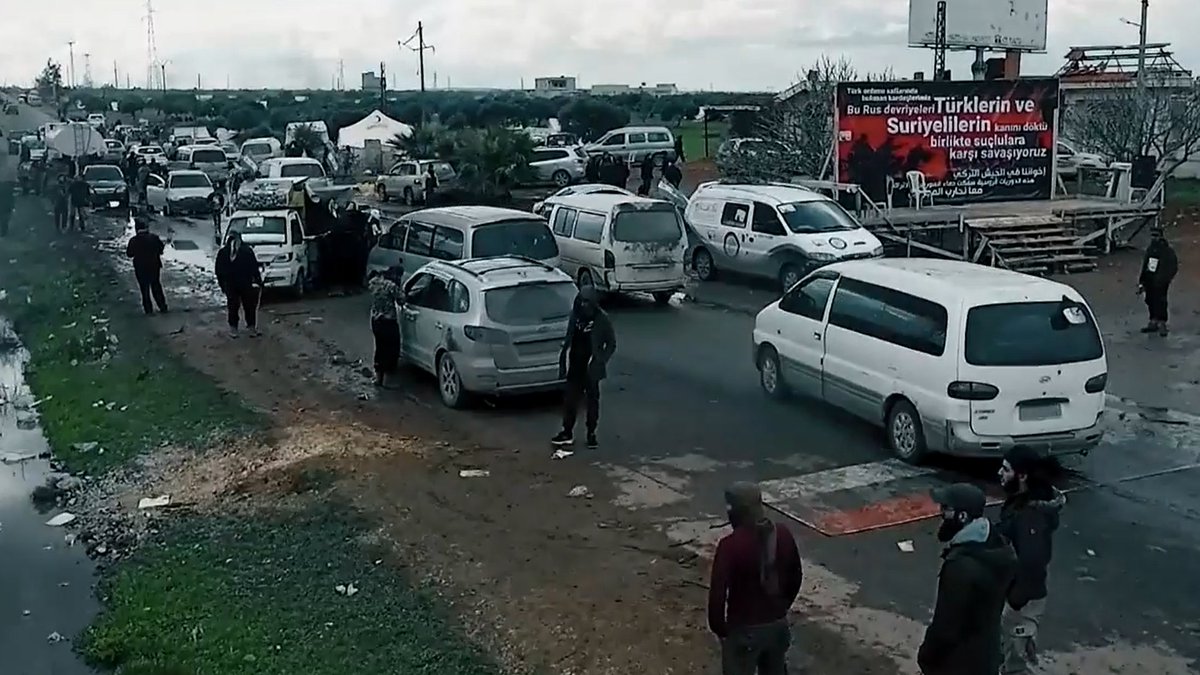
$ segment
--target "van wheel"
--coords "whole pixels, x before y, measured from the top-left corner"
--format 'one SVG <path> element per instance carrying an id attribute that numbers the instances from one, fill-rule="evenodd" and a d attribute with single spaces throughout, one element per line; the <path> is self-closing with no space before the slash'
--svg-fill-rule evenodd
<path id="1" fill-rule="evenodd" d="M 580 289 L 586 286 L 595 286 L 594 280 L 590 271 L 586 269 L 583 269 L 579 271 L 577 278 L 577 284 Z"/>
<path id="2" fill-rule="evenodd" d="M 915 408 L 908 400 L 900 399 L 889 410 L 886 422 L 886 429 L 888 445 L 897 457 L 910 464 L 919 464 L 925 457 L 927 453 L 926 443 L 919 415 Z"/>
<path id="3" fill-rule="evenodd" d="M 463 389 L 462 382 L 452 358 L 449 354 L 442 354 L 437 360 L 437 377 L 440 397 L 445 406 L 456 409 L 463 407 L 466 401 L 466 393 Z"/>
<path id="4" fill-rule="evenodd" d="M 802 277 L 802 272 L 800 267 L 793 263 L 786 263 L 780 268 L 779 279 L 781 287 L 781 293 L 785 293 L 798 283 Z"/>
<path id="5" fill-rule="evenodd" d="M 405 205 L 410 206 L 415 205 L 414 193 L 411 187 L 405 187 L 403 193 L 403 201 Z"/>
<path id="6" fill-rule="evenodd" d="M 772 398 L 781 400 L 787 397 L 788 391 L 787 386 L 784 380 L 777 351 L 768 344 L 760 350 L 757 361 L 757 365 L 760 375 L 760 385 L 765 393 Z"/>
<path id="7" fill-rule="evenodd" d="M 673 292 L 669 291 L 660 291 L 651 293 L 656 305 L 660 306 L 668 306 L 671 298 L 673 296 Z"/>
<path id="8" fill-rule="evenodd" d="M 565 187 L 570 184 L 570 174 L 564 170 L 557 170 L 552 175 L 552 181 L 554 185 L 560 188 Z"/>
<path id="9" fill-rule="evenodd" d="M 704 248 L 698 248 L 693 257 L 693 267 L 699 279 L 703 281 L 710 281 L 716 278 L 716 270 L 714 262 L 710 253 Z"/>
<path id="10" fill-rule="evenodd" d="M 389 201 L 389 196 L 385 185 L 381 184 L 375 186 L 376 195 L 379 200 L 380 201 L 385 203 Z"/>

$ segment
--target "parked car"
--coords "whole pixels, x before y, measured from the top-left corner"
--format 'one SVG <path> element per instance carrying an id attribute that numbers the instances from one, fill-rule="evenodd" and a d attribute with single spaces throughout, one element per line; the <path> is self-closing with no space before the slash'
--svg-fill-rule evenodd
<path id="1" fill-rule="evenodd" d="M 118 166 L 106 164 L 94 164 L 83 168 L 82 177 L 91 189 L 91 206 L 98 208 L 121 208 L 129 206 L 129 193 L 124 174 Z"/>
<path id="2" fill-rule="evenodd" d="M 540 183 L 552 183 L 560 188 L 581 180 L 585 177 L 587 155 L 580 148 L 539 148 L 532 151 L 529 161 L 529 166 L 533 173 L 535 182 Z"/>
<path id="3" fill-rule="evenodd" d="M 543 139 L 539 139 L 538 145 L 551 148 L 572 148 L 580 145 L 578 136 L 572 133 L 563 132 L 549 134 Z"/>
<path id="4" fill-rule="evenodd" d="M 134 154 L 139 157 L 142 161 L 154 164 L 164 165 L 168 164 L 168 160 L 162 147 L 155 144 L 147 144 L 143 145 L 137 145 L 133 150 Z"/>
<path id="5" fill-rule="evenodd" d="M 594 142 L 585 146 L 586 153 L 590 155 L 607 153 L 624 160 L 639 164 L 648 159 L 657 164 L 663 157 L 675 160 L 675 140 L 671 131 L 666 127 L 654 126 L 631 126 L 611 130 Z"/>
<path id="6" fill-rule="evenodd" d="M 101 113 L 91 113 L 86 116 L 86 123 L 94 128 L 99 128 L 105 126 L 106 122 L 105 115 Z"/>
<path id="7" fill-rule="evenodd" d="M 671 203 L 634 196 L 603 194 L 562 196 L 554 201 L 549 220 L 560 254 L 559 266 L 582 286 L 590 285 L 607 292 L 649 292 L 657 304 L 666 305 L 673 293 L 683 288 L 686 280 L 684 258 L 687 247 L 687 235 L 677 210 Z"/>
<path id="8" fill-rule="evenodd" d="M 4 113 L 7 115 L 11 115 L 13 116 L 21 114 L 17 104 L 12 103 L 8 103 L 4 105 Z"/>
<path id="9" fill-rule="evenodd" d="M 242 143 L 240 151 L 240 155 L 258 162 L 275 157 L 282 157 L 283 152 L 281 143 L 276 139 L 272 137 L 263 137 L 259 138 L 252 138 Z"/>
<path id="10" fill-rule="evenodd" d="M 241 159 L 241 152 L 238 146 L 234 143 L 229 141 L 220 142 L 219 146 L 226 155 L 228 160 L 235 163 L 239 163 Z"/>
<path id="11" fill-rule="evenodd" d="M 420 210 L 402 216 L 389 227 L 369 253 L 368 269 L 382 271 L 401 264 L 407 275 L 432 260 L 450 261 L 509 255 L 523 256 L 556 267 L 559 262 L 559 250 L 546 221 L 527 212 L 488 206 L 448 206 Z"/>
<path id="12" fill-rule="evenodd" d="M 840 260 L 881 257 L 884 253 L 881 242 L 835 201 L 805 188 L 784 184 L 731 184 L 712 182 L 699 185 L 688 202 L 684 216 L 698 239 L 688 258 L 701 280 L 715 279 L 719 269 L 776 280 L 781 291 L 786 291 L 813 269 Z"/>
<path id="13" fill-rule="evenodd" d="M 259 177 L 268 179 L 283 178 L 291 179 L 295 182 L 303 179 L 312 178 L 322 179 L 326 177 L 324 167 L 318 160 L 306 157 L 279 157 L 267 159 L 258 165 Z"/>
<path id="14" fill-rule="evenodd" d="M 1064 178 L 1077 176 L 1080 168 L 1103 168 L 1109 166 L 1103 156 L 1098 154 L 1081 152 L 1068 143 L 1060 140 L 1057 144 L 1057 157 L 1056 162 L 1058 174 Z"/>
<path id="15" fill-rule="evenodd" d="M 114 139 L 105 139 L 104 143 L 106 148 L 105 152 L 103 156 L 104 160 L 113 163 L 118 163 L 122 161 L 126 153 L 126 149 L 123 143 Z"/>
<path id="16" fill-rule="evenodd" d="M 195 170 L 170 171 L 165 180 L 154 174 L 150 174 L 147 179 L 147 201 L 150 207 L 156 209 L 168 217 L 184 214 L 207 213 L 211 211 L 212 205 L 210 198 L 214 192 L 214 187 L 210 179 L 203 171 Z"/>
<path id="17" fill-rule="evenodd" d="M 1101 441 L 1107 370 L 1103 341 L 1086 301 L 1073 288 L 1054 281 L 960 261 L 912 258 L 839 262 L 812 273 L 757 315 L 753 331 L 754 357 L 763 391 L 774 398 L 794 393 L 824 401 L 885 429 L 888 446 L 903 460 L 917 464 L 931 452 L 968 456 L 1000 457 L 1015 444 L 1034 446 L 1051 453 L 1088 451 Z"/>
<path id="18" fill-rule="evenodd" d="M 635 196 L 631 191 L 608 184 L 597 183 L 568 185 L 549 195 L 545 200 L 536 202 L 531 209 L 537 215 L 548 216 L 554 200 L 572 195 L 585 194 L 603 194 Z"/>
<path id="19" fill-rule="evenodd" d="M 439 184 L 438 189 L 448 189 L 452 187 L 457 177 L 456 171 L 448 162 L 428 159 L 420 160 L 407 159 L 395 163 L 387 172 L 376 177 L 375 184 L 376 196 L 382 201 L 386 202 L 393 198 L 400 198 L 405 204 L 412 205 L 424 202 L 424 182 L 429 166 L 433 166 Z"/>
<path id="20" fill-rule="evenodd" d="M 204 145 L 195 145 L 179 148 L 177 157 L 179 162 L 187 165 L 187 168 L 203 171 L 214 181 L 227 179 L 234 166 L 232 161 L 228 158 L 224 150 L 216 146 Z"/>
<path id="21" fill-rule="evenodd" d="M 464 407 L 471 394 L 508 395 L 558 389 L 565 383 L 559 371 L 559 355 L 578 288 L 564 272 L 541 262 L 522 257 L 502 256 L 468 260 L 432 262 L 416 270 L 404 286 L 405 304 L 400 313 L 402 360 L 436 376 L 441 401 L 450 408 Z"/>

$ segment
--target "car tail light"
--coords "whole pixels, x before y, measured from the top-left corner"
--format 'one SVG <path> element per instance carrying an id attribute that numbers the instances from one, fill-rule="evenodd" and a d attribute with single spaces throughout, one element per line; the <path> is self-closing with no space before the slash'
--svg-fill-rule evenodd
<path id="1" fill-rule="evenodd" d="M 1100 393 L 1105 390 L 1107 382 L 1107 373 L 1103 373 L 1089 379 L 1085 384 L 1085 392 L 1090 393 Z"/>
<path id="2" fill-rule="evenodd" d="M 604 265 L 606 269 L 615 269 L 616 266 L 614 254 L 609 250 L 604 250 Z"/>
<path id="3" fill-rule="evenodd" d="M 501 330 L 473 325 L 464 326 L 464 333 L 468 339 L 477 342 L 489 344 L 507 344 L 509 341 L 507 333 Z"/>
<path id="4" fill-rule="evenodd" d="M 999 389 L 993 385 L 977 382 L 955 381 L 949 384 L 947 388 L 947 393 L 949 397 L 960 400 L 977 401 L 984 401 L 991 400 L 997 397 L 999 393 Z"/>

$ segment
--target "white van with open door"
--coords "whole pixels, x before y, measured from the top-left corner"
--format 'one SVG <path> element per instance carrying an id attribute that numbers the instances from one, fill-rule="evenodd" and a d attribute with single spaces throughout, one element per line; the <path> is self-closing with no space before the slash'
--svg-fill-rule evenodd
<path id="1" fill-rule="evenodd" d="M 932 259 L 886 259 L 839 262 L 817 269 L 757 315 L 753 334 L 755 358 L 763 390 L 775 398 L 794 393 L 824 401 L 885 428 L 888 445 L 900 459 L 916 463 L 931 452 L 965 456 L 999 457 L 1015 445 L 1028 445 L 1050 453 L 1087 452 L 1101 441 L 1108 367 L 1101 335 L 1087 303 L 1073 288 L 1050 280 L 964 262 Z"/>
<path id="2" fill-rule="evenodd" d="M 680 214 L 674 205 L 664 201 L 619 194 L 592 193 L 559 197 L 546 204 L 552 207 L 548 219 L 560 252 L 560 267 L 574 278 L 580 286 L 590 284 L 605 292 L 649 292 L 658 304 L 666 304 L 673 293 L 683 288 L 685 283 L 684 257 L 687 246 L 687 237 Z"/>

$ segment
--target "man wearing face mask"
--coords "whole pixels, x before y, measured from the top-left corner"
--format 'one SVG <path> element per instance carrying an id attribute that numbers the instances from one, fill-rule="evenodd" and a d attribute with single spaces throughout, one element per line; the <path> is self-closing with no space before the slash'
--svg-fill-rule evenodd
<path id="1" fill-rule="evenodd" d="M 250 332 L 251 337 L 257 337 L 259 333 L 256 322 L 259 297 L 263 283 L 260 267 L 253 249 L 242 242 L 241 232 L 231 230 L 228 234 L 227 244 L 221 248 L 217 255 L 215 263 L 215 271 L 218 283 L 227 300 L 228 322 L 230 330 L 230 337 L 238 338 L 239 320 L 239 309 L 244 316 L 246 325 Z"/>
<path id="2" fill-rule="evenodd" d="M 1017 558 L 1012 546 L 993 528 L 984 514 L 986 499 L 982 490 L 970 484 L 960 483 L 935 490 L 932 497 L 942 510 L 942 519 L 938 534 L 939 540 L 948 544 L 943 553 L 934 613 L 916 657 L 923 675 L 997 675 L 1001 660 L 1001 615 L 1017 566 Z"/>
<path id="3" fill-rule="evenodd" d="M 560 353 L 559 376 L 566 379 L 562 431 L 552 439 L 552 444 L 561 447 L 572 445 L 574 428 L 581 398 L 586 400 L 587 447 L 594 448 L 599 444 L 596 435 L 599 413 L 600 383 L 607 375 L 607 364 L 616 350 L 616 338 L 610 319 L 599 306 L 597 291 L 592 285 L 583 285 L 575 299 L 562 349 Z"/>
<path id="4" fill-rule="evenodd" d="M 1018 561 L 1016 576 L 1008 594 L 1002 618 L 1004 649 L 1002 674 L 1009 675 L 1028 673 L 1036 661 L 1036 638 L 1047 595 L 1047 569 L 1052 557 L 1052 538 L 1060 523 L 1059 514 L 1066 502 L 1065 495 L 1051 485 L 1052 461 L 1028 446 L 1015 446 L 1005 455 L 1000 472 L 1000 479 L 1007 496 L 995 528 L 1013 545 Z"/>
<path id="5" fill-rule="evenodd" d="M 786 525 L 774 522 L 766 516 L 759 487 L 752 483 L 736 483 L 727 489 L 725 495 L 732 532 L 720 540 L 714 558 L 708 596 L 708 618 L 710 629 L 721 640 L 722 675 L 786 675 L 786 656 L 791 640 L 787 615 L 801 587 L 803 577 L 801 560 L 795 540 Z"/>

